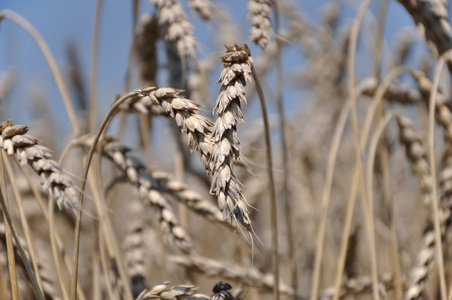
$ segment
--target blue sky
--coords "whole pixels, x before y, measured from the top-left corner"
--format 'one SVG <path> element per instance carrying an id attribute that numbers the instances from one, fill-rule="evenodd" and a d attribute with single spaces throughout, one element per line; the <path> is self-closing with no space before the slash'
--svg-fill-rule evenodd
<path id="1" fill-rule="evenodd" d="M 48 44 L 63 72 L 67 69 L 66 45 L 71 42 L 76 44 L 80 54 L 86 84 L 88 84 L 91 56 L 92 33 L 96 1 L 52 1 L 48 0 L 34 1 L 0 0 L 0 9 L 10 9 L 20 14 L 36 27 Z M 17 74 L 17 85 L 8 101 L 7 110 L 22 123 L 29 117 L 23 107 L 27 107 L 27 99 L 37 86 L 43 91 L 52 107 L 52 112 L 61 125 L 61 130 L 70 131 L 69 123 L 63 109 L 60 96 L 48 66 L 37 46 L 25 32 L 8 20 L 0 22 L 0 72 L 13 69 Z M 114 96 L 121 91 L 131 36 L 132 11 L 132 1 L 120 1 L 104 0 L 101 27 L 99 57 L 98 99 L 106 109 Z M 401 5 L 395 1 L 391 1 L 385 31 L 385 39 L 389 47 L 397 34 L 406 26 L 413 27 L 413 23 Z M 247 39 L 250 24 L 246 17 L 246 0 L 228 0 L 221 3 L 242 29 L 241 35 L 242 41 L 251 44 Z M 304 13 L 313 24 L 319 23 L 322 7 L 329 1 L 318 1 L 298 0 L 297 3 Z M 194 15 L 196 36 L 204 46 L 201 53 L 213 50 L 212 42 L 213 38 L 209 29 L 199 18 Z M 284 68 L 288 75 L 302 67 L 302 59 L 296 51 L 288 51 L 283 58 Z M 341 23 L 347 23 L 356 14 L 355 10 L 359 1 L 339 1 L 346 6 Z M 140 14 L 154 10 L 153 6 L 146 1 L 142 1 Z M 371 7 L 372 12 L 377 13 L 380 1 L 374 1 Z M 252 55 L 260 54 L 260 49 L 252 45 Z M 215 92 L 218 90 L 213 86 L 210 91 Z M 291 107 L 290 99 L 286 106 Z M 358 70 L 358 72 L 366 72 L 366 70 Z"/>

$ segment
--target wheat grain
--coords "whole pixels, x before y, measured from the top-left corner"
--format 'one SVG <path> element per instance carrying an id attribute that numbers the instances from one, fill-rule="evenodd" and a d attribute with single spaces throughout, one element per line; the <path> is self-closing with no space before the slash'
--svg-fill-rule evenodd
<path id="1" fill-rule="evenodd" d="M 57 204 L 59 208 L 65 207 L 73 209 L 78 206 L 76 189 L 74 187 L 72 181 L 63 171 L 60 165 L 56 162 L 50 159 L 53 152 L 44 146 L 38 144 L 38 139 L 31 136 L 27 135 L 28 127 L 23 125 L 13 125 L 11 120 L 0 123 L 0 148 L 4 149 L 9 156 L 15 155 L 22 166 L 28 164 L 41 178 L 41 187 L 55 197 Z"/>
<path id="2" fill-rule="evenodd" d="M 417 176 L 420 190 L 423 195 L 424 204 L 431 203 L 432 180 L 426 150 L 424 147 L 421 139 L 415 130 L 414 125 L 408 118 L 398 115 L 397 117 L 397 121 L 399 128 L 399 134 L 400 140 L 405 146 L 407 156 L 411 163 L 412 172 Z"/>

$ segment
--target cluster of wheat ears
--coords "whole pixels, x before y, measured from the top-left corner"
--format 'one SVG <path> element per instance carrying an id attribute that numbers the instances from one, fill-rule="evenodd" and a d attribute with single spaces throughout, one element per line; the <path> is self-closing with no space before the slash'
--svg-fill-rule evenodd
<path id="1" fill-rule="evenodd" d="M 124 82 L 107 111 L 101 111 L 101 100 L 96 90 L 102 1 L 98 0 L 93 31 L 92 59 L 89 79 L 84 78 L 77 50 L 68 47 L 69 72 L 63 72 L 41 34 L 24 18 L 11 10 L 0 11 L 0 24 L 11 21 L 33 38 L 51 68 L 72 132 L 51 133 L 58 123 L 40 108 L 33 113 L 35 126 L 15 124 L 6 108 L 21 73 L 4 70 L 0 75 L 0 299 L 52 299 L 73 300 L 122 299 L 131 300 L 162 299 L 166 300 L 195 299 L 229 300 L 248 299 L 452 299 L 452 125 L 450 77 L 452 70 L 452 31 L 447 0 L 382 0 L 370 10 L 370 0 L 358 1 L 352 17 L 343 18 L 344 5 L 332 2 L 324 6 L 322 20 L 312 24 L 297 4 L 289 0 L 247 0 L 247 28 L 240 28 L 228 12 L 228 4 L 217 0 L 170 0 L 130 1 L 133 14 L 133 36 Z M 411 28 L 401 32 L 388 46 L 385 38 L 386 14 L 396 8 L 412 18 Z M 211 54 L 198 42 L 193 24 L 207 27 L 218 45 Z M 45 108 L 46 102 L 30 95 L 32 101 Z M 300 64 L 293 72 L 284 69 L 292 64 Z M 212 77 L 218 78 L 216 86 L 211 84 Z"/>

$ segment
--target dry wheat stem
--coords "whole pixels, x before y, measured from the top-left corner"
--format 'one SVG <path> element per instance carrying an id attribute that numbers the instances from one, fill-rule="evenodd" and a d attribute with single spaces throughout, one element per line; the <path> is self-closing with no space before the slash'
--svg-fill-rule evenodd
<path id="1" fill-rule="evenodd" d="M 432 186 L 432 196 L 433 220 L 435 231 L 435 236 L 438 264 L 438 274 L 439 278 L 441 299 L 446 300 L 447 298 L 446 277 L 445 279 L 444 261 L 442 248 L 441 235 L 440 214 L 438 204 L 438 199 L 436 183 L 436 171 L 434 147 L 434 131 L 435 109 L 436 97 L 438 93 L 439 82 L 440 80 L 443 67 L 446 62 L 450 62 L 450 57 L 451 51 L 448 51 L 440 56 L 435 74 L 431 92 L 429 99 L 429 112 L 428 116 L 429 126 L 429 160 L 431 171 L 431 175 L 433 183 Z"/>
<path id="2" fill-rule="evenodd" d="M 40 284 L 42 292 L 44 293 L 45 299 L 49 299 L 56 300 L 60 299 L 51 278 L 44 272 L 49 273 L 50 270 L 40 263 L 39 260 L 31 259 L 29 251 L 24 240 L 19 237 L 19 241 L 22 246 L 23 244 L 23 249 L 25 254 L 27 258 L 31 260 L 33 264 L 37 264 L 38 270 L 39 275 L 42 280 Z M 0 242 L 6 241 L 6 224 L 0 221 Z M 17 243 L 13 240 L 13 247 L 15 255 L 18 256 L 21 254 L 18 248 Z"/>
<path id="3" fill-rule="evenodd" d="M 3 160 L 5 168 L 7 172 L 13 192 L 16 206 L 19 213 L 19 217 L 21 224 L 23 233 L 25 237 L 25 244 L 22 240 L 22 245 L 24 245 L 24 250 L 27 250 L 29 260 L 31 261 L 38 285 L 42 288 L 42 284 L 41 279 L 38 268 L 35 249 L 31 236 L 30 227 L 27 217 L 24 210 L 24 206 L 22 198 L 18 188 L 15 175 L 8 157 L 4 151 L 2 151 Z"/>
<path id="4" fill-rule="evenodd" d="M 0 148 L 3 148 L 8 155 L 16 157 L 22 166 L 28 164 L 41 178 L 41 187 L 55 197 L 59 208 L 65 207 L 73 209 L 78 206 L 76 198 L 77 193 L 72 181 L 64 172 L 58 163 L 50 159 L 53 152 L 46 147 L 38 144 L 38 139 L 31 136 L 27 135 L 28 127 L 23 125 L 13 125 L 11 120 L 0 123 Z"/>
<path id="5" fill-rule="evenodd" d="M 356 162 L 358 165 L 361 161 L 360 147 L 357 134 L 356 107 L 356 94 L 354 83 L 354 59 L 359 28 L 370 1 L 364 1 L 360 6 L 357 18 L 354 21 L 349 46 L 350 51 L 349 56 L 348 69 L 349 73 L 349 90 L 350 94 L 349 99 L 342 109 L 338 121 L 338 125 L 334 134 L 332 145 L 330 149 L 326 174 L 326 178 L 323 190 L 322 197 L 320 224 L 317 237 L 311 288 L 310 300 L 316 300 L 318 296 L 320 282 L 321 266 L 326 225 L 327 216 L 331 193 L 332 181 L 338 149 L 349 111 L 353 121 Z M 375 299 L 380 299 L 377 291 L 376 270 L 374 265 L 372 277 L 374 278 L 374 294 Z M 338 273 L 336 279 L 342 275 L 342 271 L 338 269 Z M 363 168 L 357 166 L 359 170 Z M 349 203 L 353 201 L 352 199 Z"/>
<path id="6" fill-rule="evenodd" d="M 0 185 L 1 190 L 0 197 L 0 206 L 3 212 L 3 214 L 6 220 L 7 239 L 8 255 L 8 259 L 11 259 L 14 255 L 12 240 L 9 236 L 11 234 L 13 238 L 18 251 L 30 280 L 33 286 L 34 291 L 39 300 L 44 300 L 44 297 L 34 274 L 32 267 L 23 247 L 21 243 L 15 227 L 12 221 L 8 208 L 7 202 L 6 181 L 3 170 L 3 154 L 0 159 L 0 167 L 2 170 L 2 179 Z M 11 264 L 10 269 L 11 275 L 13 280 L 16 281 L 15 276 L 12 274 L 15 273 L 15 265 Z M 17 293 L 16 282 L 13 282 L 12 281 L 13 295 Z M 10 234 L 7 232 L 9 227 Z M 10 264 L 13 261 L 9 260 Z"/>
<path id="7" fill-rule="evenodd" d="M 332 178 L 335 165 L 334 165 L 341 137 L 343 133 L 348 113 L 351 107 L 351 96 L 341 110 L 341 112 L 335 131 L 328 161 L 327 175 L 327 179 L 325 184 L 323 197 L 329 198 L 322 198 L 322 204 L 321 227 L 318 233 L 324 236 L 325 232 L 327 212 L 328 211 L 329 199 L 331 192 Z M 342 283 L 342 279 L 352 222 L 358 186 L 358 173 L 357 166 L 355 163 L 355 168 L 353 174 L 352 185 L 350 189 L 350 194 L 347 202 L 347 206 L 338 265 L 336 271 L 335 285 L 336 289 L 336 293 L 332 299 L 339 299 L 340 286 Z M 401 73 L 408 70 L 404 67 L 397 67 L 392 70 L 378 87 L 373 96 L 373 101 L 366 114 L 361 137 L 360 144 L 361 149 L 364 149 L 371 127 L 373 118 L 377 108 L 391 84 Z M 358 98 L 363 92 L 367 88 L 367 84 L 363 83 L 358 85 L 355 90 L 356 98 Z M 317 249 L 323 250 L 321 246 L 319 248 L 319 242 L 323 243 L 322 239 L 318 238 L 317 243 Z"/>
<path id="8" fill-rule="evenodd" d="M 254 67 L 252 67 L 252 75 L 256 85 L 256 89 L 258 93 L 262 112 L 265 136 L 266 158 L 267 170 L 268 184 L 270 215 L 272 242 L 272 249 L 273 269 L 275 278 L 274 295 L 276 300 L 280 300 L 279 285 L 279 277 L 280 272 L 278 252 L 278 233 L 277 210 L 275 190 L 275 184 L 273 174 L 273 168 L 271 144 L 268 117 L 264 96 L 261 86 Z"/>
<path id="9" fill-rule="evenodd" d="M 248 17 L 251 21 L 252 27 L 250 30 L 250 39 L 257 44 L 265 51 L 272 34 L 270 17 L 272 9 L 272 4 L 273 0 L 249 0 L 247 8 L 248 8 Z"/>
<path id="10" fill-rule="evenodd" d="M 68 92 L 62 76 L 57 64 L 48 46 L 42 37 L 36 29 L 25 19 L 21 16 L 12 11 L 8 10 L 2 10 L 0 13 L 0 22 L 4 17 L 12 21 L 25 30 L 34 40 L 42 52 L 45 58 L 48 63 L 53 75 L 60 93 L 74 133 L 74 136 L 78 136 L 81 131 L 77 121 L 74 108 L 73 108 L 71 99 Z"/>
<path id="11" fill-rule="evenodd" d="M 20 164 L 16 157 L 15 162 L 21 173 L 25 178 L 34 196 L 38 202 L 39 206 L 44 217 L 46 221 L 49 225 L 49 233 L 52 249 L 52 255 L 54 260 L 55 268 L 57 273 L 61 271 L 61 267 L 57 267 L 62 264 L 60 264 L 60 255 L 64 261 L 66 268 L 69 270 L 71 266 L 67 255 L 64 255 L 64 250 L 62 246 L 61 238 L 59 234 L 53 230 L 54 213 L 54 209 L 55 202 L 53 197 L 49 197 L 48 208 L 44 205 L 44 200 L 40 193 L 28 174 Z M 87 300 L 82 291 L 79 287 L 78 292 L 78 296 L 80 300 Z M 64 291 L 62 291 L 63 299 L 70 299 L 64 296 Z M 64 154 L 60 158 L 60 165 L 63 160 Z M 61 275 L 56 276 L 58 280 L 62 279 Z M 60 288 L 65 289 L 65 287 L 60 284 Z"/>
<path id="12" fill-rule="evenodd" d="M 94 132 L 96 128 L 97 107 L 96 103 L 97 91 L 98 63 L 99 43 L 100 28 L 101 16 L 103 0 L 97 0 L 96 9 L 94 20 L 94 24 L 92 40 L 90 72 L 89 105 L 89 124 L 88 129 L 90 133 Z"/>
<path id="13" fill-rule="evenodd" d="M 410 286 L 405 296 L 405 299 L 417 299 L 423 291 L 425 282 L 427 278 L 429 269 L 434 261 L 435 254 L 440 255 L 438 252 L 442 252 L 438 242 L 441 241 L 441 237 L 444 233 L 446 223 L 450 216 L 450 209 L 446 206 L 442 206 L 438 208 L 435 183 L 434 170 L 431 170 L 432 178 L 431 193 L 434 218 L 434 226 L 429 226 L 425 232 L 421 244 L 421 249 L 417 256 L 416 263 L 411 273 Z M 420 90 L 427 94 L 426 88 L 429 88 L 429 95 L 430 101 L 429 106 L 431 111 L 429 117 L 433 118 L 436 111 L 436 120 L 445 127 L 444 134 L 445 140 L 450 143 L 449 135 L 450 111 L 444 104 L 440 97 L 434 97 L 438 88 L 433 89 L 434 85 L 424 76 L 422 77 L 415 77 L 418 81 Z M 442 299 L 445 299 L 446 295 L 444 280 L 440 278 Z M 439 266 L 439 274 L 443 278 L 444 271 L 442 266 Z M 437 72 L 435 82 L 437 88 L 440 76 Z M 441 63 L 445 63 L 443 59 L 438 64 L 438 70 L 441 70 Z M 442 264 L 442 255 L 438 257 L 439 263 Z M 429 162 L 430 166 L 434 161 L 431 156 Z M 429 138 L 430 147 L 432 147 L 432 137 Z M 429 127 L 431 135 L 433 129 Z M 436 105 L 436 110 L 433 109 Z"/>
<path id="14" fill-rule="evenodd" d="M 94 138 L 93 143 L 90 148 L 87 159 L 85 163 L 84 168 L 80 189 L 79 198 L 79 204 L 77 214 L 75 233 L 74 249 L 73 271 L 71 291 L 71 300 L 76 300 L 78 281 L 77 282 L 78 273 L 79 248 L 80 244 L 81 222 L 84 191 L 86 184 L 86 180 L 88 177 L 88 173 L 91 161 L 101 135 L 121 104 L 126 100 L 131 97 L 140 95 L 145 96 L 155 88 L 151 87 L 150 88 L 140 89 L 131 92 L 123 96 L 117 100 L 107 113 Z M 128 291 L 128 284 L 125 285 L 126 291 L 126 296 L 131 295 L 131 291 Z"/>
<path id="15" fill-rule="evenodd" d="M 284 110 L 283 85 L 284 74 L 283 73 L 281 58 L 281 42 L 279 38 L 280 34 L 280 24 L 279 5 L 278 0 L 274 0 L 273 6 L 274 10 L 275 26 L 275 31 L 277 38 L 275 39 L 276 49 L 277 87 L 277 95 L 276 99 L 278 112 L 279 123 L 281 135 L 282 161 L 283 161 L 283 192 L 282 201 L 284 204 L 284 209 L 286 216 L 286 225 L 288 233 L 287 234 L 289 238 L 289 255 L 291 262 L 291 278 L 292 286 L 297 293 L 298 282 L 298 278 L 296 262 L 296 254 L 295 237 L 292 222 L 292 208 L 291 199 L 289 196 L 289 167 L 288 150 L 286 136 L 286 118 Z"/>
<path id="16" fill-rule="evenodd" d="M 368 209 L 368 200 L 365 190 L 363 168 L 361 158 L 362 152 L 360 143 L 358 121 L 356 107 L 356 99 L 353 91 L 355 86 L 355 64 L 357 43 L 360 29 L 366 12 L 370 3 L 370 0 L 361 3 L 356 18 L 354 19 L 350 35 L 349 48 L 350 53 L 348 57 L 347 68 L 348 72 L 347 81 L 348 90 L 350 91 L 351 103 L 350 115 L 353 131 L 353 140 L 355 151 L 355 159 L 358 172 L 358 178 L 361 188 L 361 199 L 367 231 L 370 256 L 371 271 L 373 282 L 373 300 L 379 300 L 380 296 L 378 292 L 378 269 L 375 244 L 373 217 Z"/>

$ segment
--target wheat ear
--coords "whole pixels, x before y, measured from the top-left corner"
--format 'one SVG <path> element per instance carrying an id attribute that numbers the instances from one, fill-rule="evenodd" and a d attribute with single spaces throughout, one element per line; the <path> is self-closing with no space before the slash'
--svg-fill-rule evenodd
<path id="1" fill-rule="evenodd" d="M 251 232 L 251 224 L 245 198 L 242 192 L 240 184 L 233 171 L 233 159 L 240 159 L 241 145 L 236 131 L 238 123 L 244 123 L 243 114 L 241 108 L 241 104 L 246 104 L 245 89 L 246 82 L 252 81 L 252 72 L 253 60 L 251 56 L 250 50 L 246 44 L 241 46 L 237 45 L 231 46 L 226 46 L 226 54 L 220 57 L 224 65 L 224 68 L 217 82 L 221 83 L 221 87 L 214 110 L 218 115 L 212 130 L 211 139 L 213 143 L 211 157 L 212 162 L 210 166 L 213 177 L 210 191 L 218 197 L 218 202 L 220 209 L 226 219 L 237 221 Z"/>
<path id="2" fill-rule="evenodd" d="M 452 30 L 449 22 L 448 1 L 444 0 L 398 0 L 405 8 L 412 17 L 417 26 L 419 27 L 420 31 L 424 33 L 426 41 L 433 52 L 438 57 L 452 47 Z"/>
<path id="3" fill-rule="evenodd" d="M 188 4 L 190 8 L 198 13 L 201 18 L 205 21 L 211 20 L 212 16 L 212 2 L 209 0 L 188 0 Z"/>
<path id="4" fill-rule="evenodd" d="M 412 172 L 417 176 L 419 184 L 420 190 L 424 198 L 424 203 L 426 204 L 431 202 L 432 179 L 426 151 L 421 139 L 415 130 L 414 125 L 408 118 L 398 115 L 397 117 L 397 121 L 399 128 L 399 134 L 400 140 L 405 146 L 407 156 L 411 164 Z"/>
<path id="5" fill-rule="evenodd" d="M 41 182 L 42 188 L 54 196 L 60 209 L 62 206 L 73 209 L 78 206 L 77 197 L 77 192 L 73 185 L 72 181 L 64 172 L 58 163 L 50 159 L 52 156 L 52 151 L 46 147 L 38 144 L 38 139 L 31 136 L 27 135 L 28 127 L 23 125 L 13 125 L 11 120 L 0 123 L 0 147 L 4 149 L 9 156 L 16 156 L 22 166 L 29 165 L 41 178 Z"/>
<path id="6" fill-rule="evenodd" d="M 143 172 L 145 169 L 144 165 L 134 157 L 130 157 L 125 154 L 130 150 L 116 143 L 108 143 L 102 149 L 125 174 L 130 182 L 138 187 L 140 197 L 144 200 L 148 200 L 151 205 L 155 208 L 162 230 L 165 234 L 170 236 L 172 241 L 183 251 L 187 253 L 191 252 L 191 239 L 185 231 L 179 224 L 171 206 L 159 190 L 155 189 L 151 178 L 147 174 Z"/>
<path id="7" fill-rule="evenodd" d="M 196 256 L 185 257 L 183 256 L 169 256 L 169 260 L 176 263 L 184 266 L 188 268 L 192 271 L 202 273 L 208 276 L 215 276 L 223 279 L 245 283 L 245 282 L 266 292 L 272 293 L 275 282 L 273 273 L 262 273 L 256 267 L 247 268 L 237 265 L 228 262 L 228 263 L 221 262 L 215 259 L 211 259 L 206 257 Z M 300 295 L 296 294 L 293 288 L 281 280 L 279 288 L 280 293 L 291 296 L 295 296 L 298 298 L 302 298 Z"/>
<path id="8" fill-rule="evenodd" d="M 406 147 L 406 152 L 408 157 L 412 164 L 412 169 L 418 178 L 420 187 L 425 199 L 431 202 L 431 180 L 429 164 L 426 158 L 426 151 L 419 137 L 415 131 L 414 126 L 408 118 L 400 116 L 396 116 L 400 130 L 400 137 L 401 141 Z M 409 286 L 404 299 L 410 300 L 417 299 L 423 291 L 425 283 L 427 279 L 429 270 L 433 263 L 436 252 L 435 248 L 436 246 L 435 232 L 431 221 L 424 231 L 419 253 L 418 252 L 415 264 L 410 273 L 410 277 Z M 448 220 L 451 216 L 451 210 L 444 205 L 439 208 L 439 218 L 442 236 L 444 234 Z M 442 203 L 446 201 L 443 197 L 447 194 L 442 194 L 440 201 Z"/>
<path id="9" fill-rule="evenodd" d="M 149 96 L 141 97 L 136 97 L 120 108 L 129 111 L 136 111 L 145 114 L 152 114 L 158 110 L 162 111 L 176 122 L 181 131 L 187 135 L 188 139 L 188 145 L 191 151 L 197 151 L 200 157 L 202 164 L 208 173 L 211 169 L 210 157 L 212 149 L 210 138 L 211 131 L 213 125 L 211 121 L 199 113 L 199 109 L 200 105 L 180 95 L 182 90 L 164 87 L 150 93 Z"/>
<path id="10" fill-rule="evenodd" d="M 144 250 L 143 229 L 143 221 L 140 215 L 141 207 L 142 206 L 135 208 L 132 221 L 128 225 L 128 231 L 123 243 L 127 271 L 132 283 L 132 292 L 135 299 L 146 287 L 147 287 L 145 281 Z"/>
<path id="11" fill-rule="evenodd" d="M 387 101 L 398 103 L 404 105 L 414 104 L 418 104 L 422 103 L 425 99 L 423 95 L 416 89 L 409 86 L 405 84 L 397 83 L 398 84 L 391 83 L 386 90 L 383 96 Z M 374 97 L 378 86 L 378 80 L 374 77 L 368 77 L 359 82 L 359 86 L 363 95 L 370 97 Z"/>
<path id="12" fill-rule="evenodd" d="M 361 277 L 352 278 L 347 280 L 342 284 L 341 288 L 340 297 L 345 299 L 347 296 L 363 294 L 364 293 L 369 293 L 372 289 L 372 278 L 365 276 L 359 276 Z M 393 278 L 390 274 L 385 274 L 379 279 L 379 283 L 383 286 L 385 290 L 387 290 L 393 287 Z M 320 292 L 320 299 L 331 299 L 336 292 L 334 287 L 329 287 L 331 288 L 327 288 Z"/>
<path id="13" fill-rule="evenodd" d="M 148 14 L 144 14 L 140 19 L 139 25 L 136 30 L 135 35 L 135 44 L 134 44 L 136 53 L 139 60 L 139 65 L 140 79 L 143 86 L 150 86 L 154 85 L 158 67 L 157 52 L 156 44 L 159 38 L 159 33 L 157 19 L 154 15 Z"/>
<path id="14" fill-rule="evenodd" d="M 151 0 L 150 2 L 156 6 L 158 19 L 159 24 L 163 26 L 164 30 L 164 39 L 170 41 L 174 41 L 178 52 L 181 57 L 196 57 L 196 51 L 197 43 L 193 33 L 193 25 L 188 20 L 187 15 L 179 1 L 180 0 Z"/>
<path id="15" fill-rule="evenodd" d="M 206 296 L 198 294 L 193 295 L 193 292 L 197 290 L 197 287 L 190 285 L 179 285 L 170 287 L 168 281 L 155 285 L 151 290 L 144 290 L 135 300 L 149 300 L 153 299 L 164 300 L 170 299 L 175 300 L 207 300 L 210 298 Z"/>
<path id="16" fill-rule="evenodd" d="M 134 184 L 138 181 L 142 183 L 147 182 L 145 186 L 150 186 L 154 189 L 168 194 L 175 198 L 176 200 L 185 204 L 194 212 L 204 217 L 213 222 L 228 228 L 230 228 L 230 224 L 223 218 L 221 213 L 218 208 L 209 201 L 191 189 L 185 184 L 179 181 L 172 179 L 168 173 L 160 171 L 147 172 L 143 164 L 140 159 L 132 155 L 127 147 L 120 145 L 110 137 L 106 137 L 102 146 L 102 155 L 114 162 L 119 169 L 124 172 L 128 180 Z M 92 142 L 89 137 L 85 136 L 74 141 L 74 144 L 89 148 Z"/>
<path id="17" fill-rule="evenodd" d="M 250 32 L 250 39 L 257 44 L 263 49 L 265 50 L 271 37 L 272 31 L 271 27 L 272 25 L 269 17 L 271 13 L 272 9 L 272 0 L 250 0 L 248 3 L 248 17 L 251 21 L 252 25 Z"/>

